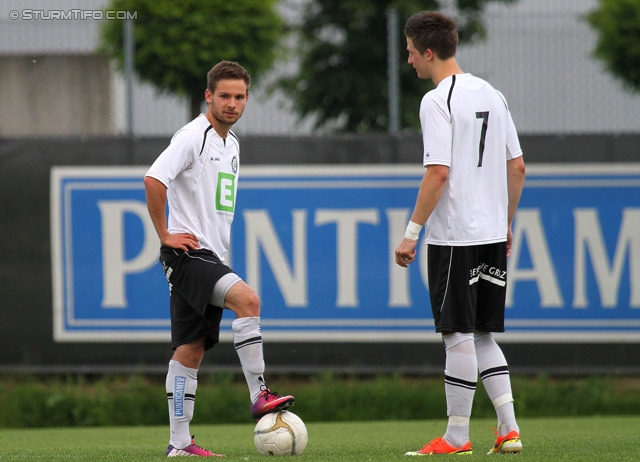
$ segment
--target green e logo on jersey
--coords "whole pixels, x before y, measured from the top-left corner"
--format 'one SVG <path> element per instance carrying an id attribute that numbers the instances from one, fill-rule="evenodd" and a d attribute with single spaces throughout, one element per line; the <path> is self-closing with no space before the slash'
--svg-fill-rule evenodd
<path id="1" fill-rule="evenodd" d="M 222 211 L 234 213 L 235 202 L 235 175 L 220 172 L 218 178 L 216 204 L 216 209 Z"/>

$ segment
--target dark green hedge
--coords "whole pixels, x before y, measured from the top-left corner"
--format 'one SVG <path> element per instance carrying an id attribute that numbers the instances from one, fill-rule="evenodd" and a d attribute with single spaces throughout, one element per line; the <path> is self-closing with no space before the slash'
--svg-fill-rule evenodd
<path id="1" fill-rule="evenodd" d="M 50 427 L 57 426 L 165 425 L 168 421 L 164 376 L 33 376 L 0 376 L 0 428 Z M 293 411 L 308 421 L 435 419 L 446 416 L 443 379 L 438 377 L 405 377 L 401 376 L 347 377 L 326 373 L 309 377 L 271 377 L 270 387 L 284 394 L 295 394 L 296 402 Z M 517 414 L 521 417 L 640 414 L 640 380 L 636 378 L 606 377 L 593 376 L 581 378 L 513 377 L 513 386 Z M 245 423 L 250 420 L 248 391 L 241 377 L 221 374 L 200 376 L 194 424 Z M 495 417 L 492 406 L 479 383 L 473 410 L 473 417 Z"/>

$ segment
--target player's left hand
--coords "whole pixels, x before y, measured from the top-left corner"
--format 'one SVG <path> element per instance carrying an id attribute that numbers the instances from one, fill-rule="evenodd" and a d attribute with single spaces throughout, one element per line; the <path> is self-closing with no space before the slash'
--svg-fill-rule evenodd
<path id="1" fill-rule="evenodd" d="M 506 244 L 506 256 L 509 257 L 511 253 L 513 236 L 511 227 L 509 227 L 508 230 L 508 232 Z"/>

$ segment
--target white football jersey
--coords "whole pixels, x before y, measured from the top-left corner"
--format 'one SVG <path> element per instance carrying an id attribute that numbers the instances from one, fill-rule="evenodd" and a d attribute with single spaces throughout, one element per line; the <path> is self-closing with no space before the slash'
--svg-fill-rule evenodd
<path id="1" fill-rule="evenodd" d="M 506 241 L 508 226 L 508 201 L 506 161 L 523 155 L 515 127 L 504 96 L 482 79 L 467 73 L 448 76 L 422 98 L 420 113 L 424 150 L 423 164 L 427 167 L 433 164 L 449 166 L 449 177 L 441 198 L 426 223 L 426 244 L 447 245 L 476 245 Z"/>
<path id="2" fill-rule="evenodd" d="M 224 254 L 229 250 L 231 226 L 234 216 L 239 168 L 239 140 L 231 130 L 226 139 L 222 139 L 213 128 L 203 113 L 195 119 L 176 132 L 169 145 L 154 162 L 146 174 L 160 181 L 167 187 L 168 219 L 168 232 L 173 233 L 191 233 L 197 238 L 201 247 L 213 251 L 224 261 Z"/>

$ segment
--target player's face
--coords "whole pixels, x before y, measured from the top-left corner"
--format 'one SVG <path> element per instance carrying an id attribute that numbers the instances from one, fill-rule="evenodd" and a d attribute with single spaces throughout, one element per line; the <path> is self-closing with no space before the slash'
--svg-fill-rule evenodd
<path id="1" fill-rule="evenodd" d="M 208 110 L 211 117 L 221 124 L 230 126 L 237 122 L 242 115 L 246 104 L 248 100 L 248 91 L 246 83 L 242 80 L 232 80 L 226 79 L 218 81 L 214 92 L 212 93 L 207 89 L 205 92 L 205 98 L 208 104 Z"/>
<path id="2" fill-rule="evenodd" d="M 424 54 L 421 54 L 415 47 L 411 39 L 407 37 L 407 46 L 408 58 L 407 62 L 413 66 L 417 73 L 419 79 L 426 79 L 431 78 L 430 61 L 429 57 L 430 55 L 429 50 L 426 50 Z"/>

